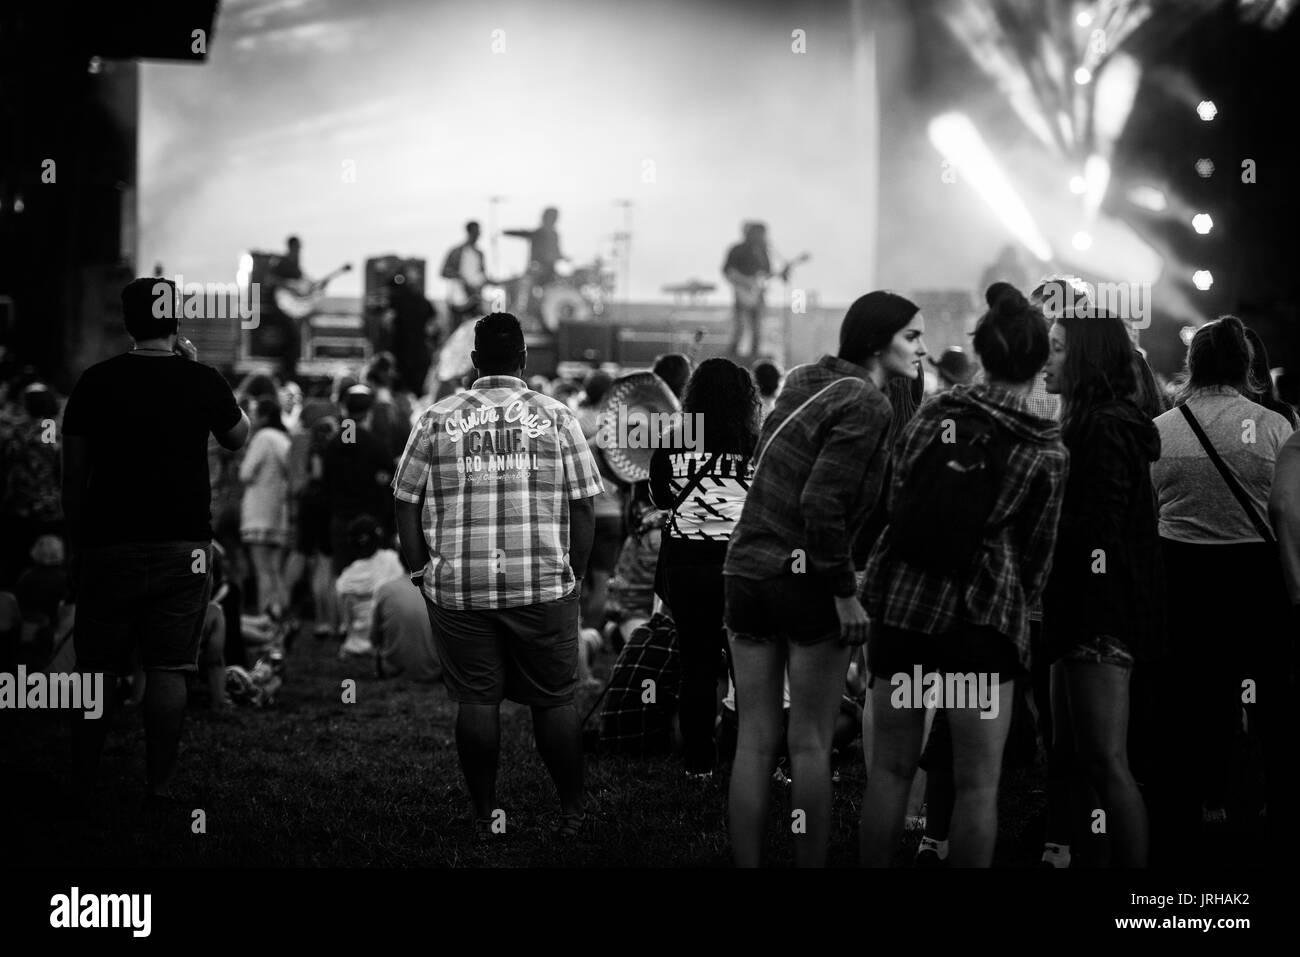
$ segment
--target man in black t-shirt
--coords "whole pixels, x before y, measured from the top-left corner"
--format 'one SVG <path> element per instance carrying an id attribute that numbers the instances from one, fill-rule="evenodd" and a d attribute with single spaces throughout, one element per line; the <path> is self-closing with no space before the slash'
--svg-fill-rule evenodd
<path id="1" fill-rule="evenodd" d="M 246 441 L 250 425 L 220 373 L 198 362 L 194 345 L 178 334 L 178 303 L 173 282 L 143 277 L 128 284 L 122 292 L 124 319 L 135 348 L 85 370 L 67 402 L 63 428 L 63 498 L 70 552 L 70 584 L 76 599 L 75 651 L 80 672 L 129 675 L 137 648 L 147 675 L 144 703 L 149 796 L 152 800 L 167 799 L 167 782 L 175 763 L 186 699 L 186 673 L 196 671 L 201 627 L 208 600 L 212 557 L 207 439 L 210 432 L 225 449 L 236 450 Z M 89 796 L 111 719 L 109 693 L 102 718 L 75 722 L 74 757 L 83 799 Z"/>

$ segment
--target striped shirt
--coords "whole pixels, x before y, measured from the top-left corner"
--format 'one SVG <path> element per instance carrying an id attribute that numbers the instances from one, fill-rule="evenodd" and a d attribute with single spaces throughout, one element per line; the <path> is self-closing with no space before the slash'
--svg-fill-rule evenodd
<path id="1" fill-rule="evenodd" d="M 409 439 L 392 486 L 397 500 L 423 504 L 423 529 L 431 553 L 424 580 L 425 594 L 439 607 L 460 610 L 513 608 L 555 600 L 571 593 L 576 581 L 569 559 L 569 501 L 597 497 L 604 490 L 595 460 L 574 414 L 563 403 L 530 390 L 523 381 L 506 375 L 479 378 L 469 391 L 440 400 L 423 414 Z"/>

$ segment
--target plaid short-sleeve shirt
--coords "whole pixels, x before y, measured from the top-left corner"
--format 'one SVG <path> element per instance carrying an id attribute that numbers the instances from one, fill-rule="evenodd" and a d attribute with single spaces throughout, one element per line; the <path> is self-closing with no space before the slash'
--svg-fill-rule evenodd
<path id="1" fill-rule="evenodd" d="M 563 403 L 528 389 L 522 380 L 504 375 L 479 378 L 469 391 L 441 400 L 424 413 L 408 441 L 392 486 L 397 500 L 423 504 L 423 529 L 431 554 L 424 581 L 425 594 L 438 606 L 458 610 L 511 608 L 554 600 L 571 593 L 576 581 L 569 559 L 569 501 L 594 497 L 604 489 L 597 465 L 575 416 Z"/>

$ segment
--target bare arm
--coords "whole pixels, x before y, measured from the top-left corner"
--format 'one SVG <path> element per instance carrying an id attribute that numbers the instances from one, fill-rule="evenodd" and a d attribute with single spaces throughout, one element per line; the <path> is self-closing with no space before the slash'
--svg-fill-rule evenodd
<path id="1" fill-rule="evenodd" d="M 395 515 L 396 527 L 403 556 L 410 568 L 414 570 L 423 569 L 428 563 L 430 555 L 427 543 L 424 536 L 422 521 L 423 503 L 412 503 L 397 499 L 395 503 Z"/>
<path id="2" fill-rule="evenodd" d="M 585 578 L 594 539 L 594 500 L 590 498 L 570 500 L 569 527 L 569 551 L 570 563 L 576 577 L 580 579 Z"/>
<path id="3" fill-rule="evenodd" d="M 66 519 L 66 528 L 69 546 L 74 549 L 80 548 L 82 539 L 85 492 L 89 474 L 88 449 L 86 439 L 82 436 L 64 434 L 62 448 L 62 504 Z"/>
<path id="4" fill-rule="evenodd" d="M 241 411 L 240 421 L 226 433 L 215 435 L 217 442 L 225 449 L 229 451 L 235 451 L 241 448 L 247 440 L 250 429 L 250 424 L 247 414 Z"/>

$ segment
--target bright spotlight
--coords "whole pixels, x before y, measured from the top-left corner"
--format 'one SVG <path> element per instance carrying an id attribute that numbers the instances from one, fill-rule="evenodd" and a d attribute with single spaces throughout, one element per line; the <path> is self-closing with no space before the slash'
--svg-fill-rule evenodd
<path id="1" fill-rule="evenodd" d="M 1086 181 L 1083 176 L 1077 175 L 1073 175 L 1069 182 L 1069 188 L 1071 192 L 1077 195 L 1081 195 L 1086 191 L 1087 187 Z"/>
<path id="2" fill-rule="evenodd" d="M 1207 122 L 1213 120 L 1217 115 L 1217 108 L 1213 101 L 1207 100 L 1202 100 L 1197 107 L 1197 112 L 1200 119 Z"/>
<path id="3" fill-rule="evenodd" d="M 1206 213 L 1198 213 L 1192 219 L 1192 226 L 1198 234 L 1204 235 L 1209 233 L 1214 225 L 1211 216 Z"/>
<path id="4" fill-rule="evenodd" d="M 1079 12 L 1076 17 L 1076 22 L 1079 27 L 1086 28 L 1092 24 L 1093 20 L 1092 14 L 1088 11 L 1084 10 Z"/>
<path id="5" fill-rule="evenodd" d="M 1184 325 L 1180 330 L 1179 335 L 1182 342 L 1185 346 L 1190 345 L 1192 339 L 1195 334 L 1197 327 L 1190 325 Z"/>
<path id="6" fill-rule="evenodd" d="M 1208 158 L 1199 158 L 1196 163 L 1196 169 L 1198 174 L 1203 178 L 1208 178 L 1212 176 L 1215 170 L 1215 166 L 1212 160 Z"/>
<path id="7" fill-rule="evenodd" d="M 1192 281 L 1198 290 L 1205 291 L 1209 289 L 1213 283 L 1213 277 L 1209 270 L 1198 270 L 1193 274 Z"/>
<path id="8" fill-rule="evenodd" d="M 1033 218 L 976 128 L 965 114 L 949 113 L 933 118 L 928 126 L 928 134 L 933 145 L 957 170 L 963 179 L 973 187 L 996 214 L 1009 231 L 1042 262 L 1052 259 L 1051 249 Z"/>
<path id="9" fill-rule="evenodd" d="M 1085 67 L 1081 66 L 1074 71 L 1074 80 L 1077 85 L 1087 85 L 1092 79 L 1092 72 Z"/>
<path id="10" fill-rule="evenodd" d="M 1130 202 L 1139 207 L 1155 213 L 1164 212 L 1168 205 L 1167 196 L 1159 189 L 1149 185 L 1138 185 L 1129 190 L 1127 196 Z"/>
<path id="11" fill-rule="evenodd" d="M 1072 243 L 1075 249 L 1081 251 L 1085 251 L 1092 247 L 1092 237 L 1086 232 L 1080 231 L 1075 233 L 1072 239 Z"/>

